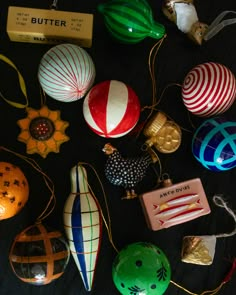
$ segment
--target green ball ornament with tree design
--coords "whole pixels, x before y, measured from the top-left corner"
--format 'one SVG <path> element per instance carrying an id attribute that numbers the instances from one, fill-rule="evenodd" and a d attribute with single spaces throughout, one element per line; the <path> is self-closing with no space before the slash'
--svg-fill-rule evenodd
<path id="1" fill-rule="evenodd" d="M 161 249 L 150 243 L 139 242 L 128 245 L 120 251 L 113 262 L 112 273 L 113 280 L 115 285 L 122 295 L 160 295 L 164 294 L 170 282 L 171 276 L 171 271 L 169 262 L 166 256 Z"/>

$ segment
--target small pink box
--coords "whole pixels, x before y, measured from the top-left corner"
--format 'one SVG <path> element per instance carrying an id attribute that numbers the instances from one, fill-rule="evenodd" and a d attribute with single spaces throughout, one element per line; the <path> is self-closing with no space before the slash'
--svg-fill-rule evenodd
<path id="1" fill-rule="evenodd" d="M 176 184 L 172 184 L 171 181 L 168 181 L 168 186 L 149 192 L 140 195 L 140 199 L 147 223 L 149 228 L 155 231 L 170 227 L 178 224 L 186 222 L 207 214 L 211 212 L 201 181 L 198 177 L 194 179 Z"/>

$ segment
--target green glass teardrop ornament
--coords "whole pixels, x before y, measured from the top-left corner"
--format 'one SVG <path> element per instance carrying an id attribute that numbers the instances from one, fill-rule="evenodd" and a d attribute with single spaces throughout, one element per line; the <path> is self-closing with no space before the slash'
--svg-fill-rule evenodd
<path id="1" fill-rule="evenodd" d="M 151 8 L 148 3 L 144 0 L 111 0 L 110 2 L 104 3 L 98 5 L 98 11 L 103 14 L 104 18 L 104 22 L 108 30 L 114 38 L 123 43 L 137 43 L 143 40 L 144 38 L 149 37 L 156 39 L 159 39 L 163 37 L 165 33 L 165 27 L 161 24 L 158 23 L 153 20 L 153 16 Z"/>
<path id="2" fill-rule="evenodd" d="M 113 281 L 116 287 L 122 295 L 138 294 L 147 295 L 162 295 L 168 287 L 171 277 L 171 270 L 169 262 L 163 251 L 154 244 L 141 242 L 137 242 L 129 245 L 121 250 L 116 257 L 113 263 L 112 272 Z"/>

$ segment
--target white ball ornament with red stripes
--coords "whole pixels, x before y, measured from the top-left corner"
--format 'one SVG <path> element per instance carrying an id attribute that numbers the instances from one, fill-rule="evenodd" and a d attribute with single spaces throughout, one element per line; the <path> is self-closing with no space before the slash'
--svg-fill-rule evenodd
<path id="1" fill-rule="evenodd" d="M 86 95 L 86 94 L 92 86 L 95 78 L 95 67 L 92 59 L 88 53 L 82 48 L 73 44 L 61 44 L 56 46 L 55 46 L 45 53 L 40 62 L 38 72 L 38 76 L 39 82 L 42 88 L 50 97 L 63 102 L 72 102 L 80 99 Z"/>
<path id="2" fill-rule="evenodd" d="M 84 99 L 83 108 L 83 113 L 85 120 L 90 128 L 97 134 L 103 137 L 110 138 L 117 138 L 125 135 L 133 129 L 138 121 L 140 116 L 140 103 L 137 95 L 131 87 L 121 81 L 113 80 L 107 80 L 92 87 Z"/>
<path id="3" fill-rule="evenodd" d="M 224 112 L 230 108 L 234 101 L 236 96 L 236 82 L 235 77 L 231 71 L 225 66 L 221 64 L 212 62 L 208 62 L 199 65 L 193 68 L 187 75 L 184 80 L 182 88 L 182 98 L 184 103 L 188 110 L 195 115 L 203 117 L 207 117 L 224 113 Z"/>

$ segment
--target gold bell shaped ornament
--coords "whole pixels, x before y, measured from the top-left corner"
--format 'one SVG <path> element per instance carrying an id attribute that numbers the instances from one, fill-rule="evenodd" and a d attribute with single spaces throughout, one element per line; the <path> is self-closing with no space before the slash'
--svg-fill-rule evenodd
<path id="1" fill-rule="evenodd" d="M 180 146 L 182 137 L 182 133 L 180 127 L 173 121 L 168 119 L 164 113 L 159 111 L 153 116 L 151 118 L 148 122 L 143 131 L 143 134 L 148 138 L 145 142 L 145 146 L 148 147 L 154 146 L 159 152 L 164 153 L 172 153 L 176 151 Z"/>

